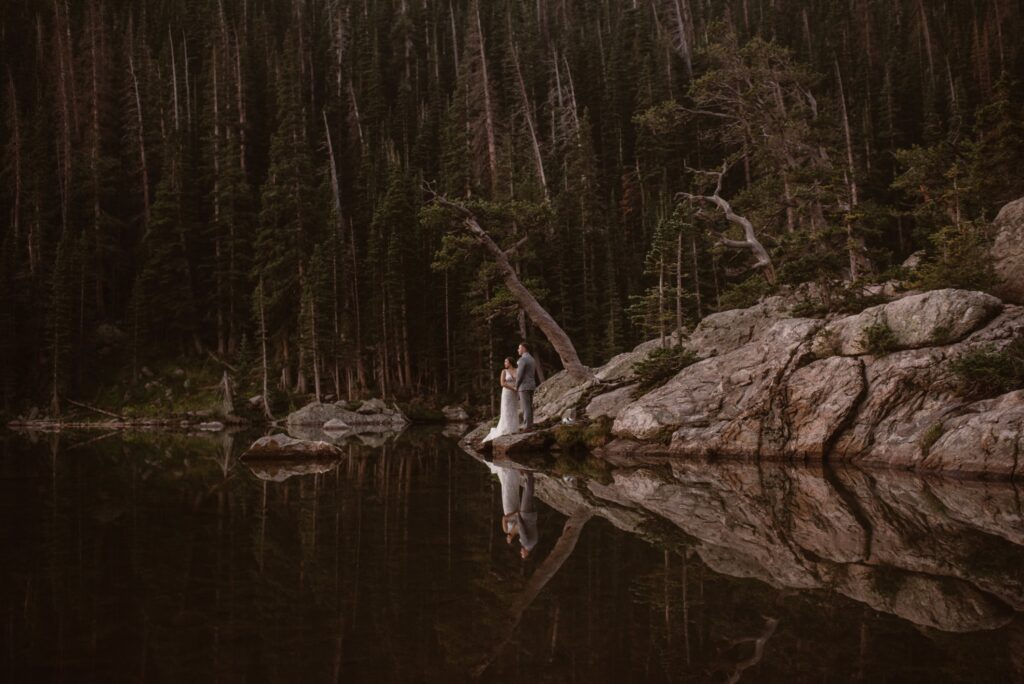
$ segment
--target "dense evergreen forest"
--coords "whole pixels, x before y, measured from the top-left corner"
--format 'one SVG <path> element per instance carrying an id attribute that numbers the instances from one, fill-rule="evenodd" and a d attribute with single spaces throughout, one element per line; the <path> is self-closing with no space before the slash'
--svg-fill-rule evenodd
<path id="1" fill-rule="evenodd" d="M 814 308 L 840 307 L 854 284 L 886 278 L 911 252 L 929 250 L 922 285 L 987 285 L 982 251 L 995 210 L 1024 192 L 1024 9 L 1015 0 L 292 0 L 8 0 L 0 5 L 0 216 L 0 407 L 8 412 L 90 398 L 114 382 L 129 389 L 160 362 L 223 364 L 241 392 L 261 394 L 265 376 L 274 411 L 300 395 L 484 398 L 495 393 L 497 369 L 521 336 L 535 341 L 549 372 L 558 360 L 522 313 L 486 254 L 445 210 L 430 201 L 434 192 L 472 208 L 493 238 L 509 251 L 518 274 L 571 336 L 584 363 L 595 364 L 638 341 L 792 284 L 816 282 Z"/>

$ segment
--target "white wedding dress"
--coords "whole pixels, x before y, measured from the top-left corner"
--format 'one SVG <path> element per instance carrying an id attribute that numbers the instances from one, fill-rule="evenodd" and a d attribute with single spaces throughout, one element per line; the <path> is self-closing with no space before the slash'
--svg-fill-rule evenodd
<path id="1" fill-rule="evenodd" d="M 518 398 L 516 392 L 503 387 L 501 394 L 500 416 L 498 425 L 490 430 L 483 442 L 491 441 L 497 437 L 517 432 L 519 428 Z M 506 383 L 515 384 L 515 374 L 506 369 L 502 371 Z"/>

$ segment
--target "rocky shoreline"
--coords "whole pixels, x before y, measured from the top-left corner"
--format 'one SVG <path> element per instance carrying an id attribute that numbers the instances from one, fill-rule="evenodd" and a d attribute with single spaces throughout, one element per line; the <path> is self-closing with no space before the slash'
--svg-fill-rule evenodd
<path id="1" fill-rule="evenodd" d="M 891 300 L 855 314 L 816 319 L 791 315 L 792 300 L 776 295 L 750 308 L 721 312 L 704 318 L 680 343 L 702 359 L 683 369 L 657 389 L 636 396 L 635 364 L 662 344 L 653 339 L 595 369 L 595 379 L 577 381 L 563 372 L 548 378 L 535 395 L 537 422 L 552 424 L 575 417 L 586 420 L 612 419 L 610 449 L 628 448 L 648 455 L 843 463 L 949 474 L 969 478 L 1015 479 L 1024 475 L 1024 389 L 974 401 L 959 393 L 949 363 L 973 351 L 999 351 L 1024 335 L 1024 308 L 980 292 L 948 289 L 917 293 L 891 293 Z M 551 441 L 539 436 L 516 435 L 495 440 L 494 451 L 511 454 L 544 448 Z M 476 447 L 483 432 L 482 426 L 466 437 L 465 445 Z M 875 347 L 871 331 L 883 331 L 884 350 Z"/>

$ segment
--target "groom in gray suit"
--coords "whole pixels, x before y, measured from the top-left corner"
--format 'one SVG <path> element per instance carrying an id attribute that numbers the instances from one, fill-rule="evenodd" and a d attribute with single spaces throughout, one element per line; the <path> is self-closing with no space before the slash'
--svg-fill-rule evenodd
<path id="1" fill-rule="evenodd" d="M 516 378 L 516 387 L 520 400 L 520 405 L 523 412 L 524 430 L 529 430 L 533 428 L 533 393 L 537 386 L 536 381 L 536 363 L 524 341 L 517 346 L 520 359 L 517 367 Z"/>

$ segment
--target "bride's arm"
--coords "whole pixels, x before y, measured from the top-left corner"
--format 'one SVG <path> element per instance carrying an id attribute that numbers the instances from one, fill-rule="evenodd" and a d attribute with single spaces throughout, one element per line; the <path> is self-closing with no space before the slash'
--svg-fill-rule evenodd
<path id="1" fill-rule="evenodd" d="M 499 385 L 503 388 L 507 389 L 511 389 L 510 385 L 506 383 L 506 375 L 504 370 L 502 370 L 499 375 Z"/>

